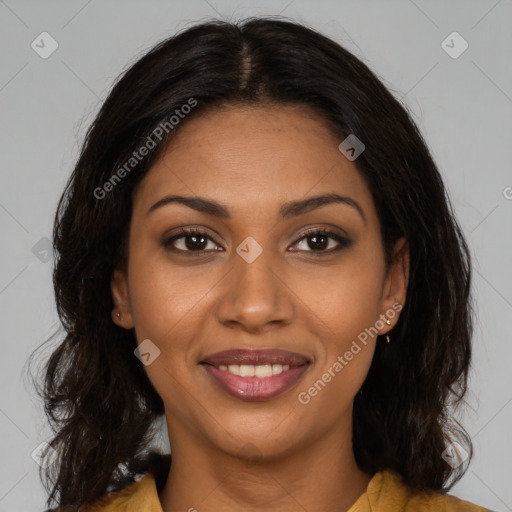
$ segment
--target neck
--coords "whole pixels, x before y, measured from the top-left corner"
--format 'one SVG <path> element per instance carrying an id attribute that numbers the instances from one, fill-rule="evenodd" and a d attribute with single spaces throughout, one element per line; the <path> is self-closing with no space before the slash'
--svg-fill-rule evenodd
<path id="1" fill-rule="evenodd" d="M 221 510 L 228 512 L 265 512 L 271 509 L 276 512 L 301 512 L 305 510 L 346 512 L 365 491 L 372 476 L 365 473 L 358 468 L 353 454 L 350 430 L 348 439 L 337 431 L 325 435 L 319 440 L 292 453 L 281 454 L 277 457 L 260 457 L 234 456 L 205 443 L 204 439 L 192 438 L 189 431 L 180 432 L 178 438 L 183 441 L 172 445 L 172 463 L 167 481 L 159 496 L 163 511 L 172 512 L 180 510 L 210 512 Z M 241 452 L 247 454 L 258 449 L 249 444 Z"/>

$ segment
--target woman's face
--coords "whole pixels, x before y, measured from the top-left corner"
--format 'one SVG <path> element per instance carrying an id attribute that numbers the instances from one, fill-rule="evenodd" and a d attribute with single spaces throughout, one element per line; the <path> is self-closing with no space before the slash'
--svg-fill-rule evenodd
<path id="1" fill-rule="evenodd" d="M 281 455 L 311 442 L 333 429 L 350 433 L 353 399 L 367 375 L 376 343 L 375 331 L 382 335 L 392 329 L 398 319 L 397 304 L 404 305 L 409 258 L 406 249 L 386 274 L 379 222 L 370 191 L 355 166 L 338 148 L 339 142 L 322 122 L 298 107 L 257 107 L 220 109 L 184 123 L 161 159 L 154 165 L 135 192 L 129 242 L 129 261 L 126 275 L 117 270 L 112 281 L 113 298 L 122 318 L 114 320 L 126 329 L 134 327 L 147 374 L 165 404 L 170 441 L 182 431 L 233 455 L 249 443 L 261 454 Z M 225 350 L 255 351 L 281 349 L 284 359 L 275 358 L 276 352 L 263 353 L 258 361 L 235 354 L 215 360 L 209 357 Z M 335 194 L 347 199 L 304 202 L 310 198 Z M 170 197 L 200 198 L 186 204 L 164 199 Z M 227 365 L 243 363 L 242 376 L 232 374 L 237 368 Z M 179 233 L 184 228 L 201 230 L 202 234 Z M 313 234 L 319 229 L 333 234 Z M 383 322 L 387 313 L 391 326 Z"/>

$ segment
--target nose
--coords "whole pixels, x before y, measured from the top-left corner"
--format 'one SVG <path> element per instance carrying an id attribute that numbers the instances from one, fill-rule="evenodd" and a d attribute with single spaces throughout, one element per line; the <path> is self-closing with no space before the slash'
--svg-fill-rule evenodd
<path id="1" fill-rule="evenodd" d="M 236 253 L 233 256 L 233 267 L 219 287 L 220 296 L 215 309 L 218 321 L 228 327 L 233 328 L 237 327 L 251 333 L 263 332 L 280 324 L 286 325 L 292 321 L 294 312 L 293 293 L 286 282 L 286 276 L 282 270 L 281 263 L 276 260 L 276 256 L 269 250 L 263 250 L 259 257 L 250 263 L 246 261 Z"/>

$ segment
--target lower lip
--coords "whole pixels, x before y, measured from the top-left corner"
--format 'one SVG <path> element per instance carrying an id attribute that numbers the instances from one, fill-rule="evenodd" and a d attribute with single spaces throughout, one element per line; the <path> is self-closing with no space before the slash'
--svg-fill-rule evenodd
<path id="1" fill-rule="evenodd" d="M 269 399 L 282 393 L 290 388 L 297 382 L 307 369 L 309 364 L 291 368 L 279 374 L 263 378 L 255 377 L 243 377 L 235 375 L 227 371 L 220 370 L 214 366 L 207 364 L 200 364 L 222 389 L 232 396 L 242 400 L 253 401 Z"/>

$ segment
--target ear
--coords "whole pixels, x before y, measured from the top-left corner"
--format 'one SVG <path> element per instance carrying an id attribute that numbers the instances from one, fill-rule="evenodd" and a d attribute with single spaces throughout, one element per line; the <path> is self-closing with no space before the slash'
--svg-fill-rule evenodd
<path id="1" fill-rule="evenodd" d="M 115 324 L 126 329 L 130 329 L 134 327 L 133 319 L 129 295 L 129 291 L 127 279 L 124 272 L 116 269 L 113 273 L 110 284 L 112 296 L 114 304 L 114 309 L 112 313 L 112 318 Z"/>
<path id="2" fill-rule="evenodd" d="M 409 279 L 409 266 L 410 262 L 409 245 L 406 239 L 402 237 L 395 244 L 392 262 L 385 280 L 382 292 L 381 305 L 381 318 L 388 318 L 392 325 L 385 325 L 380 334 L 385 334 L 391 330 L 397 322 L 399 317 L 399 313 L 405 304 L 407 288 Z M 391 310 L 392 314 L 385 314 L 390 312 Z"/>

